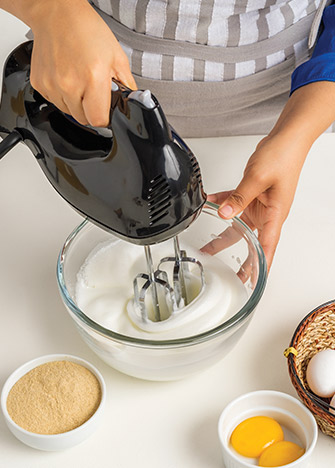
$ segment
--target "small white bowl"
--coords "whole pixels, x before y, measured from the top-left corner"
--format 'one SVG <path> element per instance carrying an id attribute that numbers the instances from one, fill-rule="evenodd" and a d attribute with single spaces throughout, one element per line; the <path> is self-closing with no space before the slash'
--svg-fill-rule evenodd
<path id="1" fill-rule="evenodd" d="M 257 460 L 244 457 L 238 454 L 232 447 L 230 443 L 231 435 L 235 427 L 245 419 L 256 416 L 266 416 L 274 418 L 283 428 L 285 440 L 290 440 L 305 448 L 305 454 L 292 463 L 284 465 L 284 468 L 307 468 L 316 443 L 318 434 L 316 422 L 311 412 L 299 401 L 295 398 L 287 394 L 281 392 L 264 390 L 245 394 L 232 401 L 223 411 L 220 417 L 218 425 L 218 433 L 221 444 L 225 468 L 252 468 L 259 465 Z"/>
<path id="2" fill-rule="evenodd" d="M 102 416 L 105 403 L 106 393 L 106 389 L 104 380 L 101 374 L 93 365 L 82 359 L 77 357 L 65 354 L 53 354 L 37 358 L 26 363 L 17 369 L 9 376 L 4 385 L 1 394 L 1 407 L 7 426 L 16 438 L 27 445 L 36 449 L 47 451 L 59 451 L 67 449 L 80 443 L 94 432 L 98 426 Z M 101 401 L 95 413 L 84 423 L 80 426 L 72 430 L 63 433 L 47 435 L 30 432 L 22 428 L 12 420 L 7 410 L 7 398 L 10 391 L 13 386 L 20 378 L 31 370 L 42 364 L 54 361 L 63 361 L 66 360 L 84 366 L 94 374 L 100 383 L 101 391 Z"/>

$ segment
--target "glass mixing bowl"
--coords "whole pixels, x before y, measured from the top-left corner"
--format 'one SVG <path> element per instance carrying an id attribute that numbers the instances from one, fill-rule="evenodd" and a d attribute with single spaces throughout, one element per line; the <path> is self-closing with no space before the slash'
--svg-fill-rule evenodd
<path id="1" fill-rule="evenodd" d="M 243 290 L 243 300 L 240 306 L 226 315 L 221 323 L 205 331 L 180 338 L 159 340 L 123 335 L 107 328 L 93 320 L 81 310 L 76 301 L 76 286 L 78 272 L 88 256 L 100 244 L 116 237 L 85 220 L 68 237 L 59 255 L 57 266 L 57 279 L 62 299 L 82 338 L 97 355 L 110 366 L 126 374 L 139 378 L 151 380 L 173 380 L 182 378 L 206 368 L 226 356 L 244 333 L 262 296 L 266 284 L 267 272 L 265 257 L 257 238 L 251 230 L 238 218 L 231 220 L 224 220 L 217 215 L 218 206 L 208 202 L 197 219 L 192 223 L 190 227 L 178 236 L 182 249 L 185 244 L 192 247 L 192 251 L 205 252 L 221 262 L 232 270 Z"/>

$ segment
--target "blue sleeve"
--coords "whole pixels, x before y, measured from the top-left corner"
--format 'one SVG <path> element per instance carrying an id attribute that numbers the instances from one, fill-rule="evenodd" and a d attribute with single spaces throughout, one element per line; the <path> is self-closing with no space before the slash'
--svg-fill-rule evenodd
<path id="1" fill-rule="evenodd" d="M 312 55 L 311 59 L 297 67 L 292 74 L 291 87 L 291 94 L 300 87 L 313 82 L 320 81 L 335 81 L 335 5 L 329 6 L 325 9 L 322 20 L 322 31 L 318 39 Z"/>

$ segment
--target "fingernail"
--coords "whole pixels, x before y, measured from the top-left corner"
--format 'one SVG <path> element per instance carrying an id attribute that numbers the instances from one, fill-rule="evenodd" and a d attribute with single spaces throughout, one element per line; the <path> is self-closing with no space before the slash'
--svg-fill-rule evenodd
<path id="1" fill-rule="evenodd" d="M 215 202 L 216 198 L 217 197 L 213 194 L 209 194 L 208 196 L 207 194 L 207 200 L 213 202 Z"/>
<path id="2" fill-rule="evenodd" d="M 233 207 L 229 205 L 225 205 L 219 209 L 219 213 L 224 217 L 228 218 L 228 217 L 232 216 L 233 212 Z"/>

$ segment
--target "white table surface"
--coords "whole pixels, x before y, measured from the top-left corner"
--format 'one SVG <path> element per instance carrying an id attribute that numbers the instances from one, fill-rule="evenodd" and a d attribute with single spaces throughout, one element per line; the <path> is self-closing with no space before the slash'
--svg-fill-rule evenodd
<path id="1" fill-rule="evenodd" d="M 57 256 L 65 237 L 82 220 L 51 187 L 28 149 L 21 143 L 0 162 L 0 324 L 0 387 L 14 369 L 28 360 L 49 353 L 70 353 L 88 360 L 97 366 L 105 378 L 108 391 L 105 417 L 100 429 L 84 443 L 65 452 L 51 453 L 34 450 L 15 440 L 0 416 L 0 468 L 90 468 L 94 467 L 131 468 L 223 468 L 217 432 L 217 422 L 222 409 L 234 398 L 246 392 L 264 389 L 278 390 L 297 396 L 290 381 L 283 352 L 300 320 L 316 306 L 334 298 L 335 230 L 335 135 L 325 134 L 314 144 L 304 167 L 290 215 L 284 227 L 265 293 L 245 334 L 230 354 L 208 370 L 185 380 L 163 383 L 143 381 L 123 375 L 104 364 L 82 341 L 64 307 L 58 292 L 55 273 Z M 239 180 L 246 162 L 260 138 L 256 137 L 237 137 L 188 141 L 201 165 L 205 187 L 208 192 L 234 187 Z M 26 25 L 0 10 L 0 60 L 1 68 L 8 53 L 25 39 Z M 313 458 L 312 468 L 328 468 L 334 465 L 335 441 L 320 432 Z"/>

